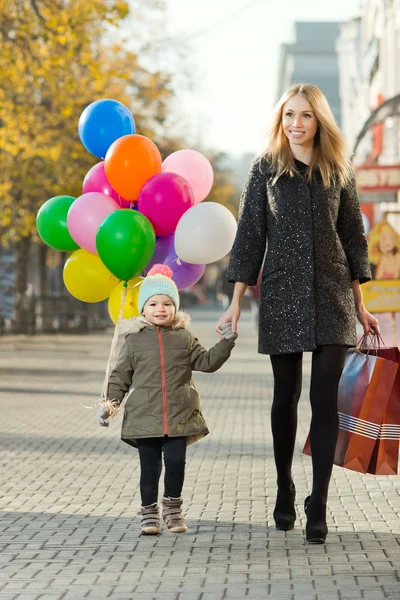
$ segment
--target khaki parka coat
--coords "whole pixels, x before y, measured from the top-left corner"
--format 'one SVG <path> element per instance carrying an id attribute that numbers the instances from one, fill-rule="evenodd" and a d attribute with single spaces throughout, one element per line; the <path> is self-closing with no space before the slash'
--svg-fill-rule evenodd
<path id="1" fill-rule="evenodd" d="M 111 373 L 108 390 L 109 399 L 120 404 L 132 385 L 134 389 L 129 394 L 125 404 L 121 435 L 122 440 L 135 447 L 137 438 L 162 437 L 166 435 L 170 437 L 184 436 L 188 438 L 188 445 L 207 435 L 208 430 L 201 410 L 199 396 L 192 378 L 192 371 L 215 372 L 227 361 L 234 345 L 233 341 L 222 339 L 207 351 L 192 334 L 189 329 L 190 317 L 180 310 L 169 327 L 159 327 L 149 324 L 144 317 L 126 320 L 123 327 L 126 338 L 120 352 L 116 367 Z"/>

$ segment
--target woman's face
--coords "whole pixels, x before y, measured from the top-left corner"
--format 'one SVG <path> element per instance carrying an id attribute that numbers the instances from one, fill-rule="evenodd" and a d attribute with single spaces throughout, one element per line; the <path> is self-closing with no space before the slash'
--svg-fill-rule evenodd
<path id="1" fill-rule="evenodd" d="M 379 244 L 380 251 L 384 254 L 392 253 L 396 244 L 396 239 L 394 233 L 389 229 L 384 229 L 381 234 Z"/>
<path id="2" fill-rule="evenodd" d="M 288 139 L 291 146 L 299 146 L 312 147 L 314 138 L 318 127 L 318 121 L 308 101 L 304 96 L 295 95 L 283 105 L 282 118 L 282 125 L 284 133 Z"/>

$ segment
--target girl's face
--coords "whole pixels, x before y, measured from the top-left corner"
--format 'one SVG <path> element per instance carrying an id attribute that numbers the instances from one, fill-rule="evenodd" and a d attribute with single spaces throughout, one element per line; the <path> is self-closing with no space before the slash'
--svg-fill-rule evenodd
<path id="1" fill-rule="evenodd" d="M 165 295 L 155 295 L 148 299 L 143 308 L 143 314 L 149 323 L 160 326 L 169 326 L 175 317 L 175 305 L 169 296 Z"/>
<path id="2" fill-rule="evenodd" d="M 284 133 L 288 139 L 290 146 L 303 146 L 308 148 L 313 146 L 313 142 L 318 126 L 318 121 L 308 101 L 304 96 L 295 95 L 283 105 L 282 118 L 282 125 Z"/>
<path id="3" fill-rule="evenodd" d="M 396 239 L 393 233 L 390 229 L 384 229 L 381 234 L 379 242 L 379 246 L 380 250 L 383 254 L 387 254 L 393 252 L 396 244 Z"/>

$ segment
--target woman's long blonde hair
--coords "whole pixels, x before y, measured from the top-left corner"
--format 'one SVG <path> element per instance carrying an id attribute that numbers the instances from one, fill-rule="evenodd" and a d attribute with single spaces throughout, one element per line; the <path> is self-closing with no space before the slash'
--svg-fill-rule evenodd
<path id="1" fill-rule="evenodd" d="M 282 122 L 283 105 L 295 95 L 300 95 L 307 99 L 318 121 L 318 128 L 314 138 L 314 146 L 311 161 L 306 173 L 307 180 L 311 182 L 313 167 L 317 166 L 320 171 L 325 189 L 336 182 L 344 185 L 349 181 L 352 175 L 352 169 L 346 143 L 336 123 L 326 98 L 319 88 L 311 84 L 293 84 L 281 97 L 274 110 L 268 131 L 266 148 L 261 155 L 270 161 L 275 171 L 274 184 L 284 173 L 294 176 L 296 169 L 288 139 L 283 131 Z"/>

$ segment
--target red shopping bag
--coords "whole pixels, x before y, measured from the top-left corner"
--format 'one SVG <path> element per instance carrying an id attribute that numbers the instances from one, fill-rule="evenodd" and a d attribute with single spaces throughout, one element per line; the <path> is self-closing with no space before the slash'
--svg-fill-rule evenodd
<path id="1" fill-rule="evenodd" d="M 398 472 L 400 429 L 400 368 L 398 368 L 396 377 L 388 402 L 387 406 L 370 461 L 367 472 L 378 475 L 396 475 Z M 362 352 L 369 353 L 394 362 L 400 365 L 400 350 L 396 347 L 382 347 L 378 343 L 378 347 L 370 348 L 363 348 Z"/>
<path id="2" fill-rule="evenodd" d="M 398 365 L 393 362 L 371 354 L 365 354 L 357 350 L 350 350 L 347 355 L 338 390 L 339 433 L 334 460 L 334 464 L 363 473 L 367 472 L 388 404 L 389 399 L 398 370 Z M 309 435 L 304 446 L 303 453 L 311 455 Z"/>

